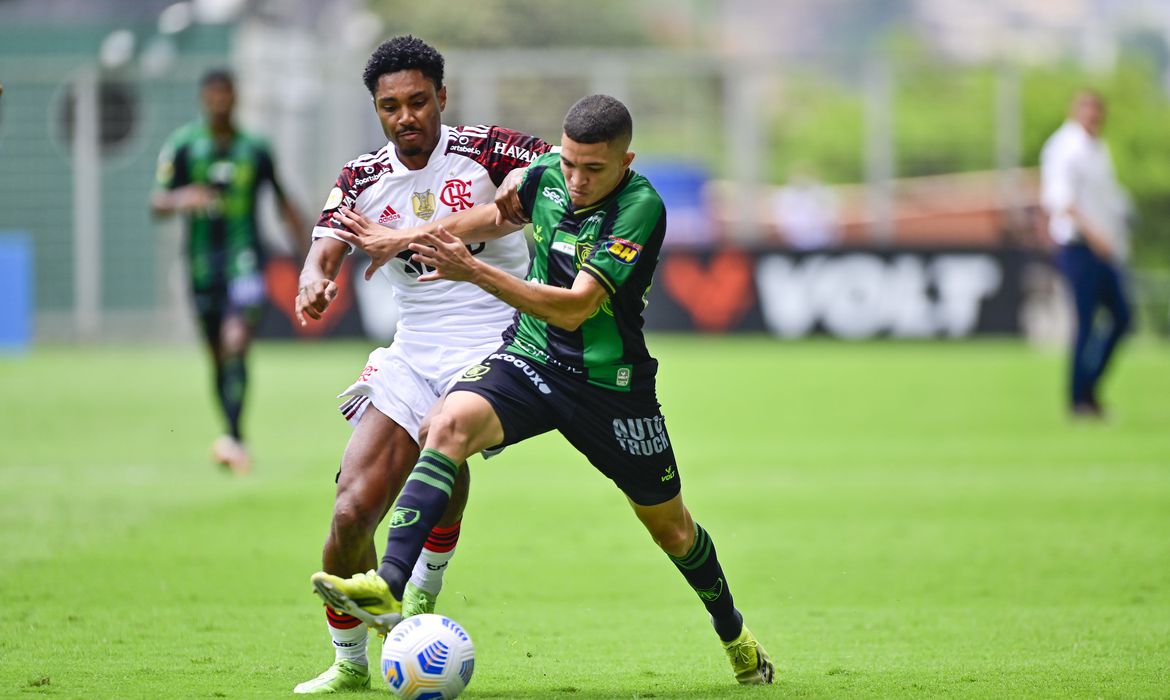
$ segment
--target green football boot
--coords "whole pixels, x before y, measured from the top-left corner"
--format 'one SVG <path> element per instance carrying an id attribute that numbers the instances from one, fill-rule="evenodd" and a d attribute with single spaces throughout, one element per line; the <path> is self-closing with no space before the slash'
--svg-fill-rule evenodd
<path id="1" fill-rule="evenodd" d="M 348 691 L 367 690 L 370 686 L 370 676 L 368 667 L 349 660 L 339 660 L 315 678 L 298 684 L 292 691 L 296 694 L 329 694 Z"/>
<path id="2" fill-rule="evenodd" d="M 325 603 L 336 611 L 343 612 L 357 618 L 384 636 L 403 619 L 401 602 L 393 596 L 385 580 L 380 577 L 374 569 L 345 578 L 322 572 L 313 573 L 311 580 L 315 592 Z"/>
<path id="3" fill-rule="evenodd" d="M 774 667 L 766 651 L 758 642 L 748 628 L 744 626 L 739 637 L 732 641 L 724 643 L 724 648 L 729 658 L 737 681 L 741 684 L 772 684 L 774 675 Z"/>
<path id="4" fill-rule="evenodd" d="M 408 581 L 403 592 L 402 609 L 402 617 L 407 618 L 420 614 L 434 613 L 436 605 L 437 597 L 418 587 Z"/>

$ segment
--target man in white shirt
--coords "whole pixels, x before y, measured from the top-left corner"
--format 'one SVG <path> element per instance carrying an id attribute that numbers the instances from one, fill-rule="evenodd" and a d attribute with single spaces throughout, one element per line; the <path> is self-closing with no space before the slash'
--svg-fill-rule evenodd
<path id="1" fill-rule="evenodd" d="M 1104 414 L 1096 392 L 1098 384 L 1117 345 L 1131 325 L 1131 312 L 1124 281 L 1124 266 L 1129 253 L 1128 227 L 1129 199 L 1115 176 L 1109 149 L 1099 138 L 1105 115 L 1104 99 L 1092 91 L 1081 91 L 1073 100 L 1067 121 L 1047 140 L 1041 153 L 1042 203 L 1049 216 L 1049 233 L 1058 245 L 1057 265 L 1069 282 L 1077 315 L 1070 367 L 1070 409 L 1075 416 L 1100 417 Z M 1098 323 L 1098 313 L 1103 310 L 1108 317 L 1108 323 Z"/>
<path id="2" fill-rule="evenodd" d="M 382 148 L 347 162 L 325 201 L 301 275 L 295 310 L 302 323 L 321 317 L 338 293 L 335 277 L 352 246 L 344 240 L 344 215 L 361 217 L 389 228 L 432 231 L 445 216 L 492 201 L 506 175 L 548 151 L 552 145 L 536 137 L 498 126 L 446 126 L 440 121 L 447 94 L 443 81 L 444 59 L 433 47 L 410 35 L 384 41 L 372 54 L 362 76 L 388 141 Z M 430 271 L 407 252 L 375 266 L 392 284 L 400 315 L 392 346 L 374 350 L 354 383 L 344 391 L 341 412 L 354 428 L 341 460 L 332 521 L 322 556 L 324 570 L 344 577 L 377 567 L 373 535 L 417 461 L 424 417 L 450 384 L 497 347 L 515 312 L 508 304 L 474 286 L 453 281 L 419 282 Z M 451 507 L 429 534 L 405 592 L 403 615 L 433 611 L 444 571 L 458 541 L 468 482 L 462 476 L 450 487 Z M 368 688 L 367 628 L 359 619 L 326 607 L 327 626 L 335 652 L 335 662 L 324 673 L 295 687 L 296 694 L 323 694 Z M 529 258 L 524 236 L 516 225 L 508 235 L 468 245 L 468 253 L 521 278 L 527 273 Z"/>

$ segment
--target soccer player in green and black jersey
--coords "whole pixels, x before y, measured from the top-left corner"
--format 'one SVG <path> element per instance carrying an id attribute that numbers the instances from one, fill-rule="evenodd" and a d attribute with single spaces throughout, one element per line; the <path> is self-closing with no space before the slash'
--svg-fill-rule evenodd
<path id="1" fill-rule="evenodd" d="M 345 579 L 320 572 L 311 578 L 316 591 L 331 606 L 384 629 L 397 622 L 402 591 L 427 534 L 443 513 L 460 465 L 468 456 L 484 449 L 509 445 L 555 429 L 624 492 L 641 522 L 700 597 L 741 683 L 772 683 L 773 664 L 738 613 L 712 541 L 683 504 L 676 460 L 655 393 L 656 360 L 649 355 L 642 333 L 642 313 L 665 232 L 665 207 L 648 180 L 630 170 L 632 121 L 624 105 L 610 96 L 593 95 L 576 102 L 565 118 L 561 151 L 540 156 L 527 168 L 517 192 L 522 217 L 531 220 L 536 243 L 534 259 L 525 282 L 468 255 L 466 243 L 493 237 L 500 217 L 500 204 L 481 206 L 445 220 L 435 233 L 412 233 L 414 258 L 432 270 L 419 281 L 444 279 L 471 282 L 519 310 L 501 348 L 470 369 L 452 387 L 431 423 L 425 446 L 391 513 L 388 543 L 379 569 Z M 354 244 L 388 253 L 375 239 L 389 237 L 363 222 L 350 222 Z"/>
<path id="2" fill-rule="evenodd" d="M 264 256 L 256 221 L 256 202 L 261 186 L 273 187 L 289 235 L 299 255 L 307 249 L 307 230 L 278 182 L 270 150 L 262 140 L 238 129 L 233 120 L 235 94 L 232 74 L 222 70 L 207 72 L 200 85 L 205 118 L 179 128 L 169 137 L 160 154 L 156 188 L 151 203 L 155 215 L 186 214 L 188 220 L 186 248 L 193 297 L 203 334 L 215 364 L 215 391 L 227 425 L 227 433 L 213 443 L 214 458 L 237 473 L 247 473 L 251 460 L 243 444 L 240 422 L 246 386 L 245 356 L 252 333 L 259 318 L 265 293 Z"/>

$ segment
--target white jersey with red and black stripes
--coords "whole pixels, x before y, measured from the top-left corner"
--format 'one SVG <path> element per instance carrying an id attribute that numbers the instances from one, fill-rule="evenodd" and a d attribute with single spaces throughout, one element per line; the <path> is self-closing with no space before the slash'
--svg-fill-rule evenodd
<path id="1" fill-rule="evenodd" d="M 550 150 L 550 144 L 536 137 L 496 126 L 467 126 L 454 128 L 443 125 L 438 144 L 423 169 L 410 170 L 398 160 L 393 143 L 348 162 L 330 192 L 312 237 L 334 237 L 341 225 L 330 218 L 338 207 L 346 206 L 389 228 L 406 228 L 432 222 L 476 205 L 493 201 L 497 187 L 511 170 L 527 166 L 535 157 Z M 444 346 L 467 346 L 500 341 L 501 332 L 512 322 L 514 309 L 470 283 L 446 281 L 420 283 L 417 278 L 429 270 L 411 260 L 408 250 L 380 268 L 392 283 L 400 313 L 395 339 Z M 476 257 L 521 278 L 526 275 L 529 259 L 524 236 L 518 231 L 495 240 L 467 246 Z"/>

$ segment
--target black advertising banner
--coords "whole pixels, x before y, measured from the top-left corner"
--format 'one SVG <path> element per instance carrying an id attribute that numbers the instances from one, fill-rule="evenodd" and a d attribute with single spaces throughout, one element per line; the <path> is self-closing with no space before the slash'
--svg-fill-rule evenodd
<path id="1" fill-rule="evenodd" d="M 732 249 L 674 249 L 663 250 L 645 318 L 648 331 L 767 332 L 790 339 L 820 334 L 852 340 L 880 337 L 909 338 L 958 338 L 988 334 L 1020 334 L 1024 269 L 1036 256 L 1020 249 L 910 249 L 842 250 L 799 252 Z"/>

